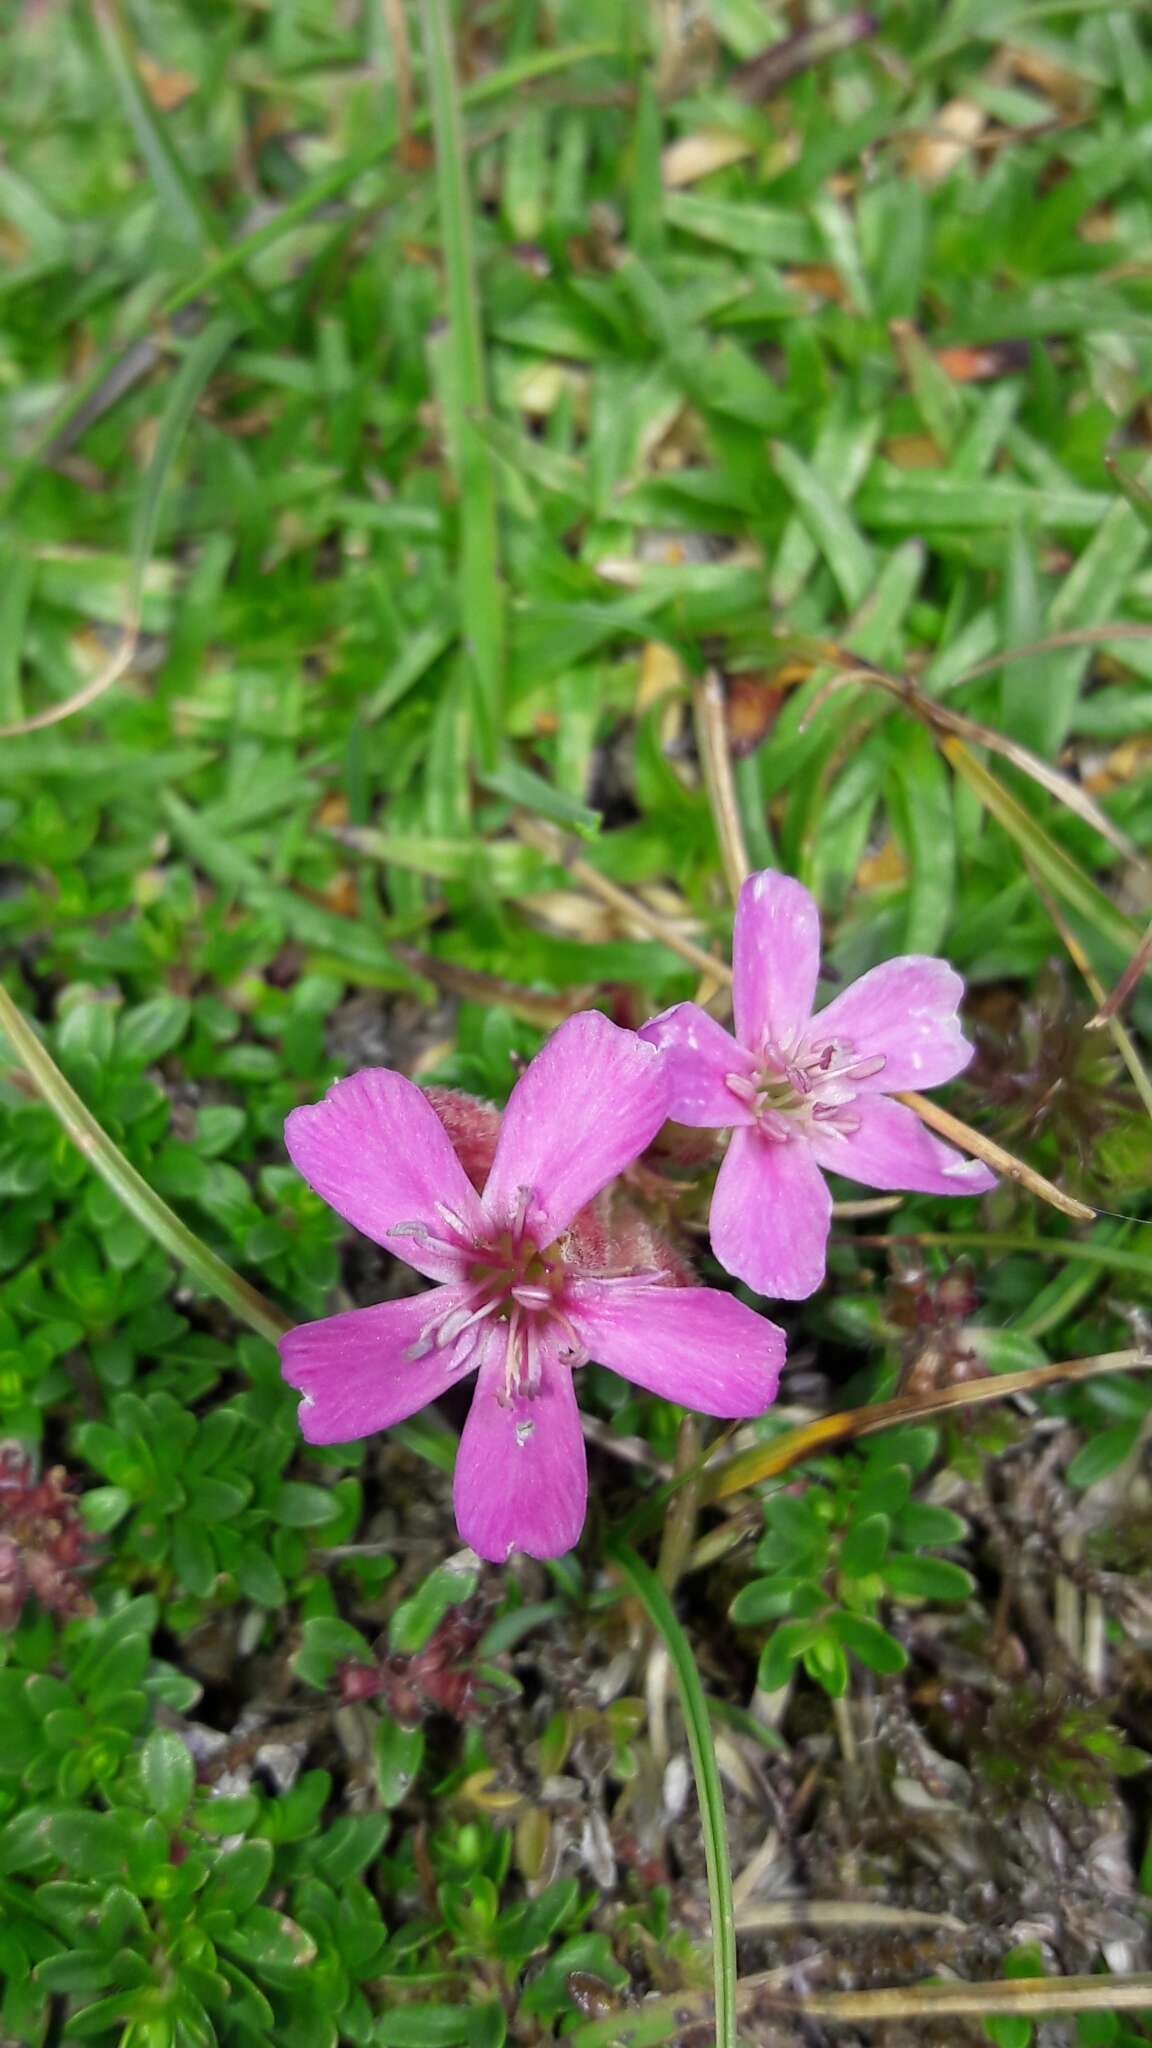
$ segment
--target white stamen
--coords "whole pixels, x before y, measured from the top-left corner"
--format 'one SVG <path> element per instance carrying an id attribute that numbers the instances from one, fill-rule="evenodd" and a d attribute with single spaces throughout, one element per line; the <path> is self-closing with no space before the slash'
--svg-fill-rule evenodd
<path id="1" fill-rule="evenodd" d="M 461 1217 L 445 1203 L 438 1201 L 434 1205 L 440 1217 L 468 1244 L 474 1243 L 474 1235 L 469 1229 Z"/>

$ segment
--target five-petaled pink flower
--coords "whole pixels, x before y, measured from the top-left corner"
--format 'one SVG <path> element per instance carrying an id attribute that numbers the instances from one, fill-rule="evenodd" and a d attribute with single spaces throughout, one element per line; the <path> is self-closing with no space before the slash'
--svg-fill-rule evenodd
<path id="1" fill-rule="evenodd" d="M 583 1526 L 587 1493 L 585 1454 L 572 1369 L 592 1357 L 650 1391 L 715 1416 L 744 1417 L 761 1413 L 775 1396 L 784 1354 L 783 1332 L 726 1292 L 668 1285 L 662 1271 L 609 1276 L 580 1270 L 577 1219 L 584 1207 L 645 1149 L 670 1111 L 666 1062 L 653 1048 L 594 1011 L 563 1023 L 520 1078 L 504 1112 L 491 1171 L 478 1196 L 433 1108 L 417 1085 L 388 1069 L 368 1069 L 336 1083 L 323 1101 L 290 1114 L 285 1138 L 296 1169 L 336 1212 L 436 1284 L 433 1290 L 297 1327 L 280 1341 L 284 1376 L 303 1395 L 299 1420 L 306 1440 L 320 1444 L 353 1440 L 405 1419 L 473 1370 L 479 1382 L 458 1450 L 453 1497 L 461 1536 L 482 1558 L 502 1562 L 516 1549 L 543 1558 L 571 1549 Z"/>
<path id="2" fill-rule="evenodd" d="M 692 1002 L 676 1006 L 648 1024 L 640 1034 L 665 1053 L 671 1077 L 670 1116 L 682 1124 L 733 1130 L 711 1199 L 710 1228 L 713 1251 L 725 1268 L 764 1296 L 807 1298 L 824 1278 L 832 1199 L 822 1174 L 828 1170 L 873 1188 L 953 1195 L 981 1194 L 996 1183 L 988 1169 L 932 1136 L 909 1107 L 889 1099 L 889 1094 L 944 1083 L 965 1068 L 973 1051 L 962 1035 L 955 1011 L 964 989 L 960 976 L 943 960 L 916 955 L 893 959 L 870 970 L 813 1017 L 820 958 L 820 922 L 816 902 L 801 883 L 765 870 L 745 882 L 738 901 L 733 939 L 733 1035 Z"/>

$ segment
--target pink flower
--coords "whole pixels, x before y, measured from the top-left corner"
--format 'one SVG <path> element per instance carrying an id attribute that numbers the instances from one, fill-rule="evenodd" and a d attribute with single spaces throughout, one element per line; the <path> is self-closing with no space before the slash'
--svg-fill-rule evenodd
<path id="1" fill-rule="evenodd" d="M 973 1054 L 956 1020 L 964 983 L 947 962 L 918 954 L 892 960 L 870 970 L 813 1017 L 820 958 L 820 918 L 814 899 L 801 883 L 767 870 L 743 884 L 733 934 L 734 1036 L 694 1003 L 679 1004 L 645 1026 L 641 1036 L 664 1051 L 671 1077 L 670 1117 L 684 1124 L 733 1130 L 713 1194 L 710 1219 L 712 1249 L 727 1270 L 764 1295 L 794 1300 L 809 1296 L 823 1280 L 832 1200 L 822 1173 L 829 1170 L 873 1188 L 958 1195 L 981 1194 L 996 1183 L 986 1168 L 933 1137 L 909 1108 L 888 1098 L 895 1092 L 937 1085 L 960 1073 Z"/>
<path id="2" fill-rule="evenodd" d="M 591 1356 L 652 1392 L 711 1414 L 729 1417 L 758 1415 L 775 1396 L 784 1353 L 783 1332 L 727 1293 L 665 1284 L 666 1274 L 645 1270 L 610 1277 L 581 1270 L 575 1221 L 587 1203 L 644 1150 L 669 1113 L 664 1060 L 638 1037 L 590 1011 L 564 1022 L 511 1092 L 483 1193 L 475 1192 L 435 1111 L 419 1088 L 390 1069 L 367 1069 L 337 1083 L 322 1102 L 293 1111 L 286 1125 L 287 1150 L 304 1178 L 342 1217 L 436 1283 L 432 1291 L 300 1326 L 281 1340 L 283 1375 L 303 1394 L 299 1420 L 306 1440 L 320 1444 L 353 1440 L 402 1421 L 474 1370 L 479 1379 L 456 1462 L 454 1501 L 461 1537 L 482 1557 L 502 1563 L 515 1549 L 548 1558 L 572 1548 L 583 1526 L 587 1494 L 585 1454 L 572 1370 Z"/>

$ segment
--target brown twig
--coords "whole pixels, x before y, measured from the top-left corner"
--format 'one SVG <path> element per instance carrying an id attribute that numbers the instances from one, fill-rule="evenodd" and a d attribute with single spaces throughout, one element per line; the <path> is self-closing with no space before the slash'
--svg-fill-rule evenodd
<path id="1" fill-rule="evenodd" d="M 1095 1220 L 1095 1210 L 1065 1193 L 1027 1164 L 926 1097 L 910 1091 L 898 1094 L 895 1098 L 913 1111 L 930 1129 L 1020 1185 L 1064 1214 L 1078 1221 L 1090 1222 Z"/>
<path id="2" fill-rule="evenodd" d="M 1152 924 L 1110 993 L 1100 1003 L 1097 1011 L 1086 1028 L 1099 1030 L 1115 1017 L 1147 970 L 1152 959 Z"/>
<path id="3" fill-rule="evenodd" d="M 945 734 L 976 744 L 1000 755 L 1086 822 L 1128 859 L 1142 869 L 1148 865 L 1141 851 L 1084 789 L 1017 741 L 942 704 L 919 689 L 909 677 L 889 671 L 838 642 L 822 641 L 810 645 L 815 656 L 837 664 L 836 672 L 825 687 L 830 690 L 850 680 L 876 684 L 898 699 L 934 734 Z M 964 683 L 1026 656 L 1102 637 L 1103 629 L 1085 629 L 1080 633 L 1053 635 L 1048 641 L 1006 651 L 991 661 L 977 665 L 960 679 Z M 1152 627 L 1132 627 L 1127 637 L 1149 637 Z M 1118 637 L 1118 628 L 1108 633 L 1110 638 Z"/>
<path id="4" fill-rule="evenodd" d="M 750 871 L 750 862 L 735 788 L 727 728 L 725 698 L 720 676 L 713 669 L 693 685 L 692 696 L 695 729 L 702 770 L 728 888 L 734 901 Z"/>
<path id="5" fill-rule="evenodd" d="M 768 1444 L 740 1453 L 701 1480 L 702 1495 L 709 1501 L 722 1500 L 768 1478 L 775 1478 L 812 1456 L 835 1445 L 909 1421 L 917 1421 L 936 1414 L 1036 1392 L 1059 1381 L 1076 1381 L 1121 1371 L 1152 1369 L 1152 1355 L 1135 1348 L 947 1386 L 822 1417 L 793 1429 Z"/>
<path id="6" fill-rule="evenodd" d="M 650 910 L 640 899 L 603 876 L 589 863 L 576 853 L 558 829 L 537 818 L 521 814 L 514 821 L 514 829 L 524 841 L 542 851 L 564 868 L 571 880 L 609 907 L 623 920 L 639 928 L 722 985 L 730 985 L 733 973 L 727 963 L 684 937 L 659 914 Z"/>

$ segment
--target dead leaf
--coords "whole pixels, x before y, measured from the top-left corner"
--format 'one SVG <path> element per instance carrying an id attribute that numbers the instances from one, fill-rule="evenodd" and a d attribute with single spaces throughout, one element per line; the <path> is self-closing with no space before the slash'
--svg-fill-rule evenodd
<path id="1" fill-rule="evenodd" d="M 800 289 L 805 289 L 817 296 L 844 305 L 850 304 L 849 289 L 838 271 L 829 265 L 809 265 L 793 268 L 785 273 L 786 281 Z"/>
<path id="2" fill-rule="evenodd" d="M 726 677 L 725 721 L 730 751 L 735 758 L 744 758 L 754 752 L 769 735 L 790 687 L 806 678 L 810 670 L 805 664 L 791 664 L 771 671 L 737 673 Z"/>
<path id="3" fill-rule="evenodd" d="M 920 132 L 910 143 L 906 159 L 911 174 L 924 186 L 931 187 L 941 182 L 953 171 L 985 129 L 988 118 L 984 110 L 973 102 L 958 98 L 946 103 L 938 112 L 931 128 Z"/>
<path id="4" fill-rule="evenodd" d="M 196 91 L 199 82 L 195 75 L 179 69 L 163 67 L 146 53 L 140 53 L 136 60 L 137 71 L 148 97 L 161 111 L 168 112 L 180 106 Z"/>
<path id="5" fill-rule="evenodd" d="M 883 444 L 883 454 L 896 467 L 907 470 L 939 469 L 945 466 L 945 456 L 932 437 L 924 433 L 895 436 Z"/>
<path id="6" fill-rule="evenodd" d="M 939 349 L 935 353 L 935 360 L 953 382 L 963 384 L 995 380 L 1026 369 L 1029 356 L 1029 343 L 1006 341 L 981 347 L 961 345 Z"/>
<path id="7" fill-rule="evenodd" d="M 908 871 L 905 857 L 895 842 L 890 837 L 876 850 L 865 855 L 858 864 L 855 879 L 862 890 L 893 886 L 906 880 Z"/>
<path id="8" fill-rule="evenodd" d="M 745 138 L 731 131 L 720 129 L 706 129 L 679 138 L 663 151 L 661 162 L 663 184 L 667 190 L 682 188 L 753 154 L 752 144 Z"/>
<path id="9" fill-rule="evenodd" d="M 1085 101 L 1085 80 L 1055 58 L 1048 50 L 1030 44 L 1007 48 L 1003 53 L 1003 69 L 1006 74 L 1035 87 L 1063 112 L 1079 113 Z"/>

